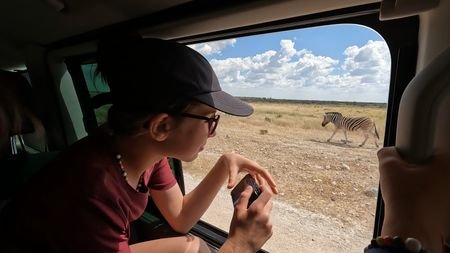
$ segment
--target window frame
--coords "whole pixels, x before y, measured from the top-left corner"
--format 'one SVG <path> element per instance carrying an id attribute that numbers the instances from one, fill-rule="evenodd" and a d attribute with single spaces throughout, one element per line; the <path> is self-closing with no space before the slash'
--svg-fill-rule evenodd
<path id="1" fill-rule="evenodd" d="M 191 44 L 239 37 L 295 29 L 307 28 L 326 25 L 347 23 L 363 25 L 373 29 L 384 38 L 390 50 L 391 56 L 391 74 L 387 107 L 384 146 L 395 146 L 397 118 L 401 96 L 409 82 L 414 76 L 416 72 L 419 20 L 417 16 L 389 21 L 379 21 L 379 4 L 365 5 L 303 16 L 255 25 L 242 27 L 176 39 L 179 43 Z M 93 104 L 90 98 L 81 68 L 82 64 L 95 61 L 95 54 L 90 53 L 82 55 L 67 57 L 66 61 L 67 67 L 73 79 L 75 88 L 79 98 L 83 114 L 86 131 L 90 134 L 97 126 Z M 192 232 L 207 240 L 211 244 L 218 248 L 225 241 L 227 233 L 201 220 L 198 225 L 193 228 Z M 373 235 L 376 236 L 380 234 L 384 213 L 384 206 L 380 190 L 378 192 L 377 205 L 374 224 Z M 178 181 L 183 192 L 185 191 L 181 162 L 176 160 L 174 170 Z"/>

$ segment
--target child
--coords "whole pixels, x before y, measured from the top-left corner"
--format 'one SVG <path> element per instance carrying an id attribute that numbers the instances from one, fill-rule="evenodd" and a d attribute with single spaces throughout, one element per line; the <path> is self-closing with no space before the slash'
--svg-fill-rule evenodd
<path id="1" fill-rule="evenodd" d="M 248 116 L 254 111 L 248 104 L 222 91 L 216 76 L 206 59 L 190 48 L 174 42 L 130 36 L 126 38 L 113 38 L 100 42 L 98 53 L 98 72 L 110 86 L 113 104 L 108 113 L 108 122 L 95 133 L 74 144 L 35 177 L 12 202 L 4 213 L 1 222 L 2 249 L 6 244 L 7 252 L 206 252 L 210 252 L 205 242 L 195 236 L 184 236 L 160 239 L 129 245 L 130 222 L 139 218 L 145 209 L 149 194 L 174 231 L 187 233 L 205 212 L 224 182 L 228 180 L 228 189 L 236 184 L 238 172 L 250 173 L 261 182 L 262 195 L 247 209 L 251 188 L 245 190 L 235 210 L 229 233 L 229 237 L 219 252 L 255 252 L 271 237 L 272 229 L 269 214 L 272 208 L 271 195 L 278 192 L 274 181 L 268 171 L 254 162 L 236 154 L 223 154 L 202 182 L 191 192 L 183 196 L 168 164 L 167 157 L 172 157 L 188 162 L 194 160 L 203 149 L 209 137 L 213 137 L 220 118 L 216 111 L 238 116 Z"/>

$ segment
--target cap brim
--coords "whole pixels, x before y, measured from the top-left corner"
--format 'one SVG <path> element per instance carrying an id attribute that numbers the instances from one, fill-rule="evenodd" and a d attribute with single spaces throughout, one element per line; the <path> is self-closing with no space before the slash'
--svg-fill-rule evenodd
<path id="1" fill-rule="evenodd" d="M 193 97 L 200 102 L 210 106 L 218 110 L 230 115 L 239 116 L 247 116 L 251 115 L 254 111 L 250 105 L 243 101 L 223 91 L 217 91 L 209 93 L 198 95 Z"/>

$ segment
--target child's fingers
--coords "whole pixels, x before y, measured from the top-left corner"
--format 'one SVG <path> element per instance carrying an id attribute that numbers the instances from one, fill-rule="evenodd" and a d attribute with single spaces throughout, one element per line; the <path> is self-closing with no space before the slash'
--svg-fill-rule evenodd
<path id="1" fill-rule="evenodd" d="M 266 207 L 271 199 L 272 195 L 271 191 L 267 187 L 266 185 L 261 185 L 261 189 L 262 191 L 258 198 L 251 204 L 250 208 L 262 209 L 266 208 Z M 271 209 L 271 207 L 268 208 Z M 271 201 L 270 204 L 271 206 Z M 250 193 L 251 195 L 251 192 Z M 247 202 L 248 204 L 248 201 Z"/>
<path id="2" fill-rule="evenodd" d="M 264 181 L 262 177 L 260 177 L 262 176 L 258 174 L 254 175 L 256 176 L 256 180 L 259 186 L 263 185 L 264 183 Z"/>
<path id="3" fill-rule="evenodd" d="M 255 162 L 250 160 L 248 160 L 249 165 L 248 163 L 249 168 L 253 168 L 250 170 L 251 169 L 246 169 L 252 173 L 252 174 L 257 175 L 258 175 L 265 179 L 265 180 L 271 188 L 273 193 L 278 194 L 277 186 L 272 176 L 267 169 L 264 168 L 259 165 Z M 257 179 L 260 184 L 262 184 L 259 179 L 258 177 Z"/>
<path id="4" fill-rule="evenodd" d="M 243 192 L 241 194 L 235 208 L 239 210 L 246 210 L 248 205 L 249 200 L 253 190 L 251 186 L 247 186 Z"/>

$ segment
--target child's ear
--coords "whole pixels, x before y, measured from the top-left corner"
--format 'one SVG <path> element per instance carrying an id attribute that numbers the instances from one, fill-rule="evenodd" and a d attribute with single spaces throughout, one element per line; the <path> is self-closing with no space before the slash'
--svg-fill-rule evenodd
<path id="1" fill-rule="evenodd" d="M 157 141 L 164 141 L 167 137 L 169 134 L 171 128 L 172 130 L 172 124 L 174 124 L 174 122 L 171 117 L 167 114 L 165 113 L 155 115 L 150 121 L 149 124 L 148 131 L 152 138 Z"/>

